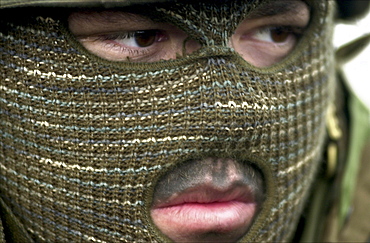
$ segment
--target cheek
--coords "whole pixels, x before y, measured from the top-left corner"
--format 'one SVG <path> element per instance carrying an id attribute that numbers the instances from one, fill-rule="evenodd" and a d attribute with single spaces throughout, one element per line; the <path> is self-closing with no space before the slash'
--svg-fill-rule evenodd
<path id="1" fill-rule="evenodd" d="M 289 42 L 285 44 L 269 44 L 258 41 L 250 40 L 243 40 L 237 41 L 233 41 L 232 46 L 235 50 L 237 52 L 243 57 L 243 59 L 252 65 L 258 67 L 267 67 L 279 62 L 289 55 L 294 48 L 295 44 L 293 40 L 289 40 Z"/>
<path id="2" fill-rule="evenodd" d="M 103 56 L 101 56 L 101 51 L 100 51 L 102 47 L 101 48 L 101 44 L 99 44 L 93 41 L 81 40 L 80 41 L 81 45 L 87 50 L 92 53 L 96 55 L 100 56 L 106 59 L 110 57 L 110 55 L 106 52 L 102 54 L 106 54 Z"/>
<path id="3" fill-rule="evenodd" d="M 118 52 L 119 53 L 118 47 L 111 43 L 104 43 L 96 41 L 85 40 L 81 39 L 83 40 L 79 40 L 82 46 L 91 53 L 108 60 L 109 60 L 113 61 L 118 59 L 116 58 L 119 58 Z"/>
<path id="4" fill-rule="evenodd" d="M 266 53 L 257 49 L 255 49 L 252 47 L 248 47 L 243 49 L 237 48 L 234 49 L 242 56 L 242 57 L 245 61 L 256 67 L 266 67 L 271 65 L 279 61 L 277 58 L 272 57 L 266 58 Z"/>

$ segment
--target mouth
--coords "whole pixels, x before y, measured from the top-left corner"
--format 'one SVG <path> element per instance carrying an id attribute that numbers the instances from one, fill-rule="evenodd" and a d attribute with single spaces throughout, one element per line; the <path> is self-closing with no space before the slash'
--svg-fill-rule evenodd
<path id="1" fill-rule="evenodd" d="M 243 165 L 233 160 L 227 159 L 207 159 L 202 161 L 190 162 L 171 171 L 160 180 L 155 190 L 154 198 L 151 210 L 151 216 L 153 221 L 160 231 L 168 237 L 176 242 L 226 242 L 232 242 L 236 241 L 246 234 L 259 210 L 261 202 L 263 201 L 263 186 L 262 177 L 259 173 L 247 165 Z"/>

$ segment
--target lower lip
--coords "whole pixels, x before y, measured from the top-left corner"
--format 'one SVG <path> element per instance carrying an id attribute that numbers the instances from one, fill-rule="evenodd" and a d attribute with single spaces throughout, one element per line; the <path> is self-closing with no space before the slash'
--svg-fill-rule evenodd
<path id="1" fill-rule="evenodd" d="M 185 238 L 180 238 L 177 240 L 189 240 L 185 237 L 191 235 L 193 236 L 202 235 L 209 233 L 217 233 L 220 238 L 220 234 L 225 234 L 229 236 L 233 236 L 236 240 L 244 235 L 247 231 L 252 221 L 256 211 L 256 204 L 239 201 L 228 201 L 224 202 L 198 203 L 187 203 L 166 207 L 152 209 L 151 215 L 154 222 L 160 230 L 170 238 L 176 241 L 170 234 L 175 231 L 177 236 L 184 235 Z"/>

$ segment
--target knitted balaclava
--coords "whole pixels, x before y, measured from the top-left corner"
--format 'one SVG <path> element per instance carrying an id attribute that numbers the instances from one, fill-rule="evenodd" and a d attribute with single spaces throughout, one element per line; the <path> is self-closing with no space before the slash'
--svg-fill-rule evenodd
<path id="1" fill-rule="evenodd" d="M 101 59 L 86 51 L 69 32 L 65 20 L 47 15 L 31 17 L 23 22 L 3 21 L 0 36 L 1 41 L 0 118 L 0 182 L 1 198 L 31 237 L 37 241 L 93 241 L 102 242 L 135 241 L 144 242 L 165 240 L 151 220 L 149 211 L 156 182 L 171 167 L 189 159 L 210 157 L 229 158 L 250 163 L 261 170 L 265 185 L 265 199 L 259 213 L 249 231 L 241 240 L 251 242 L 289 240 L 295 229 L 320 161 L 325 135 L 325 119 L 334 79 L 333 51 L 331 40 L 333 1 L 307 1 L 311 9 L 311 22 L 306 33 L 286 59 L 270 67 L 258 68 L 248 63 L 236 52 L 228 46 L 228 41 L 236 27 L 253 10 L 267 1 L 236 1 L 225 3 L 162 4 L 152 11 L 153 16 L 159 16 L 181 28 L 202 45 L 197 52 L 171 60 L 148 63 L 114 62 Z"/>

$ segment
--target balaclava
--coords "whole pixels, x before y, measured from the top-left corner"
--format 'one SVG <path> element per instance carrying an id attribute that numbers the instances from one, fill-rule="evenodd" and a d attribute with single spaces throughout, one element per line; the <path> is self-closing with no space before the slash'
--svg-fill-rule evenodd
<path id="1" fill-rule="evenodd" d="M 267 1 L 252 1 L 173 3 L 159 5 L 150 13 L 177 25 L 203 46 L 197 52 L 171 60 L 148 63 L 114 62 L 101 59 L 86 51 L 68 31 L 65 19 L 46 14 L 31 15 L 21 22 L 2 19 L 1 30 L 0 129 L 1 133 L 0 172 L 1 199 L 34 241 L 148 242 L 165 240 L 152 223 L 149 212 L 154 187 L 159 177 L 169 168 L 188 159 L 211 156 L 246 161 L 259 168 L 265 181 L 265 199 L 260 212 L 249 231 L 241 240 L 246 242 L 275 241 L 287 241 L 292 237 L 319 165 L 325 137 L 325 119 L 334 84 L 333 49 L 331 43 L 334 1 L 306 1 L 311 9 L 311 22 L 306 33 L 289 56 L 271 67 L 257 68 L 248 63 L 228 45 L 228 40 L 238 24 L 253 10 Z"/>

